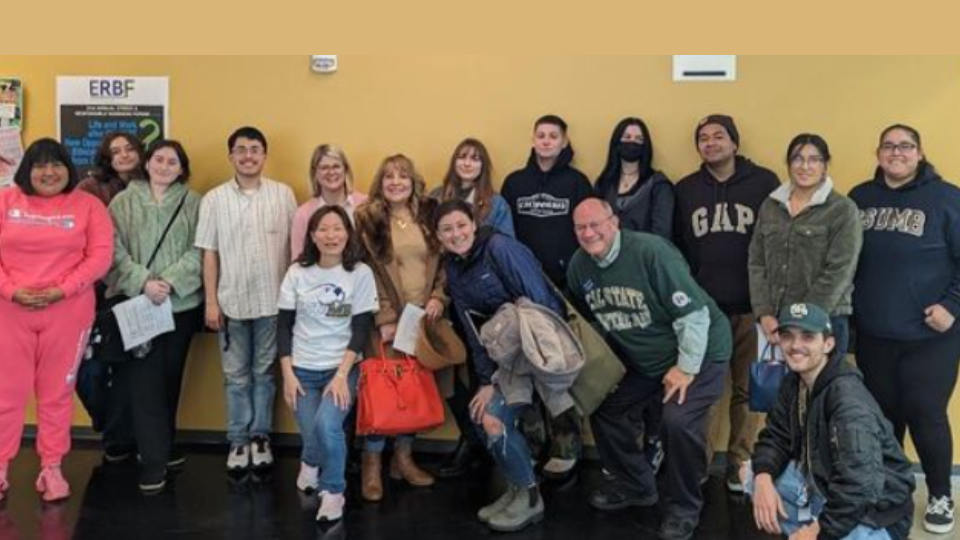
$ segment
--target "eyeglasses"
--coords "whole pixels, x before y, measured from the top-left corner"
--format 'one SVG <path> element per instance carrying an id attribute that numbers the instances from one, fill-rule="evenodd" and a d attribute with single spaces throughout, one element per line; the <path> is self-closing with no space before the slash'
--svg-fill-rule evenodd
<path id="1" fill-rule="evenodd" d="M 888 154 L 892 154 L 898 151 L 902 154 L 906 154 L 915 150 L 919 147 L 910 141 L 897 144 L 893 143 L 883 143 L 880 147 L 881 151 Z"/>
<path id="2" fill-rule="evenodd" d="M 589 230 L 596 231 L 605 223 L 616 217 L 613 215 L 608 216 L 608 217 L 601 220 L 589 222 L 584 224 L 574 224 L 574 230 L 576 234 L 582 234 Z"/>
<path id="3" fill-rule="evenodd" d="M 334 164 L 332 165 L 322 165 L 316 168 L 317 170 L 323 173 L 342 170 L 345 168 L 339 164 Z"/>
<path id="4" fill-rule="evenodd" d="M 814 166 L 818 166 L 824 164 L 825 160 L 822 156 L 816 155 L 806 157 L 799 155 L 797 155 L 792 158 L 790 162 L 792 166 L 799 167 L 805 165 Z"/>
<path id="5" fill-rule="evenodd" d="M 236 147 L 232 150 L 232 154 L 239 156 L 245 155 L 258 156 L 265 154 L 265 149 L 259 146 L 255 146 L 250 148 L 244 147 Z"/>

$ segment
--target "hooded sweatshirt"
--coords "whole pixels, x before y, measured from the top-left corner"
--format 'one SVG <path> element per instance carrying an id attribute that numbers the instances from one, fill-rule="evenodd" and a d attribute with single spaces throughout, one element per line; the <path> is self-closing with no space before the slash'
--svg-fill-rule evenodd
<path id="1" fill-rule="evenodd" d="M 682 179 L 676 186 L 676 233 L 678 246 L 690 265 L 694 278 L 716 301 L 723 312 L 729 316 L 746 314 L 751 311 L 747 261 L 749 248 L 761 204 L 781 184 L 776 174 L 741 156 L 736 156 L 734 175 L 725 182 L 718 182 L 704 163 L 699 170 Z"/>
<path id="2" fill-rule="evenodd" d="M 854 305 L 858 329 L 870 335 L 887 339 L 916 340 L 931 338 L 940 335 L 925 324 L 924 309 L 939 303 L 955 317 L 960 317 L 960 188 L 945 182 L 931 165 L 924 165 L 918 172 L 917 178 L 899 189 L 890 188 L 885 182 L 882 171 L 878 170 L 875 178 L 856 187 L 849 195 L 859 209 L 864 231 L 864 243 L 855 280 Z M 951 332 L 960 331 L 960 324 L 955 324 Z"/>
<path id="3" fill-rule="evenodd" d="M 561 289 L 565 288 L 566 269 L 570 259 L 579 246 L 573 228 L 573 211 L 580 202 L 592 196 L 592 187 L 584 174 L 570 165 L 575 153 L 569 146 L 562 151 L 553 167 L 545 172 L 540 169 L 535 152 L 531 152 L 526 168 L 514 172 L 506 178 L 501 193 L 509 205 L 512 213 L 517 239 L 530 248 L 551 280 Z"/>

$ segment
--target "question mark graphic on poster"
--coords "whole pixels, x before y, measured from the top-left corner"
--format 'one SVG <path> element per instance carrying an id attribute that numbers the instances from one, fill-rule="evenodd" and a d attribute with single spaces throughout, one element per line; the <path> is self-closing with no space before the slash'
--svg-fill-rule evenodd
<path id="1" fill-rule="evenodd" d="M 145 148 L 149 148 L 154 142 L 160 138 L 161 133 L 161 129 L 158 123 L 155 119 L 143 119 L 138 125 L 141 130 L 149 130 L 142 140 Z"/>

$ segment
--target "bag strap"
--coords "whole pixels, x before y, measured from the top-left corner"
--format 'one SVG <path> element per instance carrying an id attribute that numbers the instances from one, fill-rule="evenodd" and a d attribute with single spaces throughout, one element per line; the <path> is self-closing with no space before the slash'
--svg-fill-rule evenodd
<path id="1" fill-rule="evenodd" d="M 763 351 L 759 357 L 758 362 L 781 363 L 781 361 L 777 359 L 776 354 L 776 347 L 768 341 L 765 346 Z"/>
<path id="2" fill-rule="evenodd" d="M 149 270 L 155 260 L 155 259 L 169 232 L 180 213 L 185 201 L 189 194 L 188 190 L 181 199 L 174 213 L 168 222 L 155 248 L 145 267 Z"/>

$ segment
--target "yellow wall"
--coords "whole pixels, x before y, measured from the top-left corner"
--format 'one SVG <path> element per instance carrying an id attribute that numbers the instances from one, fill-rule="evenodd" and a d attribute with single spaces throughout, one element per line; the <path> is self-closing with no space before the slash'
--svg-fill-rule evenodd
<path id="1" fill-rule="evenodd" d="M 308 55 L 267 57 L 69 57 L 0 56 L 0 76 L 21 76 L 26 87 L 26 140 L 55 134 L 55 76 L 60 75 L 143 75 L 171 77 L 171 134 L 184 142 L 194 163 L 194 186 L 203 192 L 231 175 L 225 152 L 225 137 L 240 124 L 258 125 L 272 142 L 267 174 L 291 184 L 302 201 L 308 194 L 306 179 L 309 153 L 317 143 L 334 142 L 345 147 L 356 169 L 359 188 L 366 188 L 379 160 L 389 153 L 406 152 L 415 159 L 432 185 L 442 176 L 452 148 L 464 136 L 478 136 L 488 144 L 500 175 L 521 166 L 527 157 L 532 120 L 543 113 L 558 113 L 568 120 L 579 166 L 592 178 L 600 171 L 611 129 L 622 116 L 641 115 L 652 128 L 657 166 L 676 179 L 695 168 L 698 162 L 692 140 L 693 126 L 702 115 L 720 111 L 736 116 L 743 139 L 742 152 L 783 175 L 782 155 L 789 138 L 802 131 L 817 131 L 830 141 L 835 159 L 832 174 L 842 192 L 872 174 L 877 133 L 885 126 L 898 120 L 915 125 L 923 133 L 928 154 L 947 178 L 960 178 L 960 82 L 956 57 L 781 57 L 741 56 L 738 83 L 672 83 L 670 56 L 340 56 L 340 72 L 329 77 L 310 73 Z M 183 429 L 223 429 L 223 402 L 219 362 L 211 335 L 198 338 L 190 363 L 182 424 Z M 960 402 L 951 407 L 960 441 Z M 288 414 L 283 413 L 281 429 L 294 430 Z M 960 462 L 959 444 L 954 460 Z M 78 413 L 78 424 L 87 421 Z"/>

